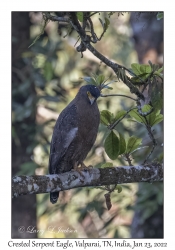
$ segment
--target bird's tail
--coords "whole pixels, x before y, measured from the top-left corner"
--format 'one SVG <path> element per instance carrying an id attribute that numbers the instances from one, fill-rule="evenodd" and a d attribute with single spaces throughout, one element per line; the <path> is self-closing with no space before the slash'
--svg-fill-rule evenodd
<path id="1" fill-rule="evenodd" d="M 59 196 L 59 192 L 54 192 L 50 193 L 50 201 L 53 205 L 54 204 L 57 202 Z"/>

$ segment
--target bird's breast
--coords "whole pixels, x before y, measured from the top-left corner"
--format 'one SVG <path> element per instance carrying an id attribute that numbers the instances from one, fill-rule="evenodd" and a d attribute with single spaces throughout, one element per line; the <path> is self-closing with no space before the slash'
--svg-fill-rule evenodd
<path id="1" fill-rule="evenodd" d="M 95 105 L 90 105 L 83 110 L 84 109 L 81 109 L 79 114 L 78 129 L 79 136 L 86 141 L 86 144 L 88 141 L 88 139 L 89 137 L 90 141 L 93 141 L 95 136 L 95 139 L 98 131 L 98 128 L 100 120 L 100 114 L 97 106 L 95 102 Z M 92 140 L 91 139 L 92 137 Z"/>

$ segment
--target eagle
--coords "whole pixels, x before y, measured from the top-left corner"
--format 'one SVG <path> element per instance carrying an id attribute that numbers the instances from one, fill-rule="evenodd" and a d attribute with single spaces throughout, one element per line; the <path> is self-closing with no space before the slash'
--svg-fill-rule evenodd
<path id="1" fill-rule="evenodd" d="M 71 169 L 76 169 L 80 165 L 85 168 L 85 166 L 83 162 L 91 149 L 95 141 L 97 136 L 100 119 L 100 113 L 97 104 L 96 99 L 100 96 L 100 92 L 99 88 L 94 85 L 85 85 L 80 88 L 76 96 L 60 114 L 56 122 L 53 132 L 50 149 L 49 164 L 49 174 L 59 174 L 73 170 Z M 59 196 L 59 192 L 51 192 L 50 195 L 50 202 L 53 204 L 57 202 Z"/>

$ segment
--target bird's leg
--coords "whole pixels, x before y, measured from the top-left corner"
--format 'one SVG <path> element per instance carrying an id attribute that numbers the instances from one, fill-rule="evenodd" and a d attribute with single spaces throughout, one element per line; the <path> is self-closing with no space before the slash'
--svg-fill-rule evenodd
<path id="1" fill-rule="evenodd" d="M 85 171 L 89 170 L 89 168 L 93 168 L 93 166 L 91 166 L 91 165 L 87 167 L 83 162 L 80 162 L 78 165 L 78 162 L 75 162 L 73 167 L 73 171 L 75 171 L 79 172 L 79 173 L 82 177 L 84 175 L 80 172 Z M 82 165 L 79 167 L 77 166 Z"/>
<path id="2" fill-rule="evenodd" d="M 79 168 L 83 171 L 84 169 L 85 171 L 89 168 L 83 163 L 85 162 L 80 162 L 81 167 Z"/>
<path id="3" fill-rule="evenodd" d="M 78 162 L 76 162 L 73 164 L 73 168 L 72 171 L 76 171 L 83 177 L 84 177 L 82 173 L 81 174 L 82 168 L 81 167 L 77 167 L 79 166 Z M 86 166 L 85 165 L 85 167 L 86 167 Z"/>
<path id="4" fill-rule="evenodd" d="M 91 166 L 90 164 L 88 167 L 82 162 L 80 162 L 81 167 L 79 168 L 82 170 L 88 170 L 89 168 L 93 168 L 92 164 Z"/>

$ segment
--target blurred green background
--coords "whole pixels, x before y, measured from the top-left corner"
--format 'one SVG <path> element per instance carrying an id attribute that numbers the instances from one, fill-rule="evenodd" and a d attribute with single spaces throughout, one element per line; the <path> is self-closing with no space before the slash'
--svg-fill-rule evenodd
<path id="1" fill-rule="evenodd" d="M 57 118 L 62 110 L 74 97 L 78 91 L 80 86 L 84 84 L 82 77 L 90 76 L 94 73 L 102 73 L 108 78 L 115 79 L 113 72 L 103 64 L 88 51 L 83 54 L 83 59 L 74 46 L 78 38 L 76 32 L 64 38 L 66 34 L 66 25 L 62 23 L 58 26 L 58 22 L 48 22 L 44 32 L 34 45 L 28 48 L 35 38 L 40 32 L 43 24 L 41 12 L 12 12 L 12 175 L 41 175 L 48 174 L 48 163 L 50 144 L 53 128 Z M 30 195 L 12 200 L 12 238 L 127 238 L 134 237 L 138 238 L 163 237 L 163 188 L 162 183 L 152 184 L 148 183 L 140 184 L 132 184 L 122 185 L 123 191 L 119 195 L 116 191 L 111 195 L 112 206 L 111 211 L 107 210 L 104 197 L 105 191 L 95 188 L 78 188 L 73 190 L 61 192 L 57 205 L 52 205 L 49 200 L 49 194 Z M 149 59 L 154 63 L 163 65 L 163 22 L 156 19 L 156 15 L 145 13 L 139 16 L 138 12 L 128 13 L 121 14 L 115 13 L 110 20 L 111 24 L 101 41 L 95 44 L 95 48 L 107 57 L 129 68 L 133 62 L 147 63 Z M 100 125 L 97 139 L 93 148 L 86 159 L 85 164 L 99 167 L 106 162 L 111 162 L 104 150 L 103 144 L 108 132 L 104 125 Z M 125 119 L 117 126 L 117 130 L 126 137 L 133 135 L 143 138 L 143 145 L 151 146 L 151 142 L 145 128 Z M 115 113 L 123 109 L 127 110 L 134 105 L 134 101 L 120 97 L 98 99 L 99 110 L 107 109 Z M 158 159 L 162 151 L 161 145 L 163 140 L 162 123 L 155 126 L 155 135 L 158 145 L 150 160 Z M 118 93 L 132 96 L 126 86 L 121 81 L 113 84 L 113 90 L 106 90 L 102 93 Z M 145 155 L 148 151 L 141 151 L 135 153 L 133 163 L 135 165 L 143 162 Z M 94 25 L 98 35 L 102 31 L 98 16 L 93 16 Z M 115 166 L 127 165 L 124 159 L 120 158 L 113 162 Z M 25 226 L 25 231 L 22 235 L 17 230 L 20 225 Z M 28 226 L 33 226 L 33 233 L 27 233 Z M 104 18 L 108 13 L 100 13 L 100 19 Z M 159 214 L 155 221 L 154 214 Z M 56 16 L 63 13 L 55 12 Z M 155 35 L 157 40 L 153 43 Z"/>

